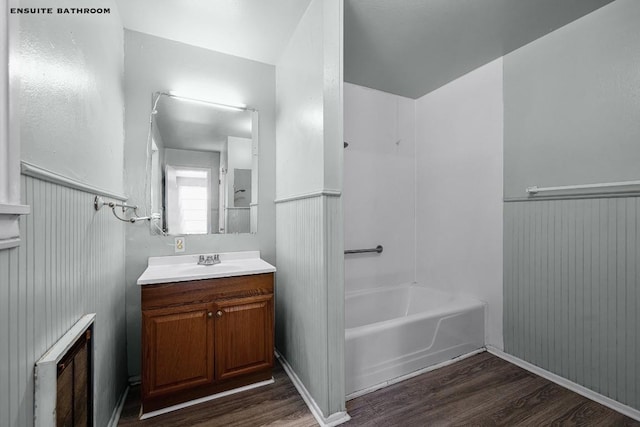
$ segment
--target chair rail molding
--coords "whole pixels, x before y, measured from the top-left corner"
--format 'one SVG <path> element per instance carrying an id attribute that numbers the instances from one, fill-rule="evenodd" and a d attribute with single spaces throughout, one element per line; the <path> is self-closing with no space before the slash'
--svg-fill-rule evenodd
<path id="1" fill-rule="evenodd" d="M 30 212 L 29 206 L 20 204 L 20 166 L 19 135 L 16 129 L 12 129 L 10 125 L 12 117 L 17 113 L 10 102 L 11 90 L 16 85 L 10 85 L 10 46 L 17 37 L 11 38 L 10 35 L 17 34 L 16 21 L 10 23 L 9 16 L 9 7 L 4 7 L 0 12 L 0 55 L 3 65 L 0 69 L 0 213 L 0 250 L 18 246 L 20 244 L 19 217 Z M 9 5 L 14 5 L 17 0 L 11 0 Z"/>

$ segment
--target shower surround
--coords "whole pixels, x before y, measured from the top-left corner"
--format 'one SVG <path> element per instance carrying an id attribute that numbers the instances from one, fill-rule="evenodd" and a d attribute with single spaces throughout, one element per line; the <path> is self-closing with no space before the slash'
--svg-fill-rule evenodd
<path id="1" fill-rule="evenodd" d="M 345 365 L 347 396 L 353 397 L 429 367 L 481 349 L 487 344 L 502 347 L 502 62 L 497 60 L 416 100 L 386 93 L 347 83 L 344 90 L 345 140 L 349 145 L 345 149 L 344 187 L 345 249 L 385 246 L 382 253 L 345 255 L 346 324 Z"/>

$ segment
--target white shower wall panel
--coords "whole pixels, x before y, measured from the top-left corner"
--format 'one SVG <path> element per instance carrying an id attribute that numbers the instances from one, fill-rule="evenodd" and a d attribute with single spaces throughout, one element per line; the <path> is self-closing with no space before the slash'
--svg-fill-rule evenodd
<path id="1" fill-rule="evenodd" d="M 382 254 L 371 253 L 345 256 L 345 286 L 347 291 L 398 285 L 414 281 L 415 239 L 415 198 L 414 151 L 415 147 L 414 122 L 414 100 L 351 84 L 344 83 L 344 136 L 348 146 L 344 152 L 344 229 L 345 249 L 373 248 L 379 244 L 385 248 Z"/>
<path id="2" fill-rule="evenodd" d="M 416 100 L 416 140 L 417 224 L 416 281 L 446 292 L 469 295 L 487 303 L 487 344 L 502 348 L 502 171 L 503 126 L 502 59 L 498 59 Z"/>

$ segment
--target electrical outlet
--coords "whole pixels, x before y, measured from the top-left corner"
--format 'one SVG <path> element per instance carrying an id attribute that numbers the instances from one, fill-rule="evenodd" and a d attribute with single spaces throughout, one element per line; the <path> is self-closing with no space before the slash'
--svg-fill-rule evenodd
<path id="1" fill-rule="evenodd" d="M 176 253 L 180 253 L 185 251 L 185 238 L 183 237 L 175 237 L 174 242 L 174 252 Z"/>

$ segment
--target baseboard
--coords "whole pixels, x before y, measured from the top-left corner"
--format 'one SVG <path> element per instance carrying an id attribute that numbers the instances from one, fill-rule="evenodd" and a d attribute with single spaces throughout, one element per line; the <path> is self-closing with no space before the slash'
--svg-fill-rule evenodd
<path id="1" fill-rule="evenodd" d="M 308 407 L 315 419 L 321 427 L 333 427 L 345 423 L 351 419 L 346 411 L 332 414 L 328 417 L 325 417 L 313 398 L 304 385 L 285 358 L 276 350 L 275 353 L 283 368 Z"/>
<path id="2" fill-rule="evenodd" d="M 273 378 L 266 380 L 229 390 L 181 403 L 160 409 L 142 414 L 139 419 L 144 420 L 175 411 L 206 402 L 253 389 L 272 384 L 275 382 Z"/>
<path id="3" fill-rule="evenodd" d="M 423 374 L 458 362 L 467 358 L 486 351 L 484 347 L 442 362 L 412 372 L 375 385 L 361 390 L 356 391 L 347 395 L 345 400 L 350 400 L 364 395 L 389 386 L 412 378 Z"/>
<path id="4" fill-rule="evenodd" d="M 607 407 L 626 416 L 635 420 L 640 421 L 640 410 L 635 409 L 594 391 L 567 379 L 516 357 L 496 348 L 491 346 L 487 346 L 487 351 L 492 354 L 498 357 L 559 385 Z"/>
<path id="5" fill-rule="evenodd" d="M 109 427 L 117 427 L 120 419 L 121 414 L 123 410 L 124 406 L 130 388 L 131 387 L 127 386 L 120 398 L 117 404 L 107 425 Z"/>

